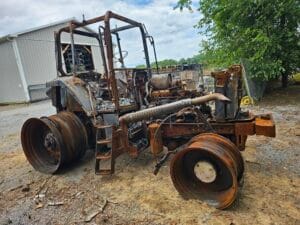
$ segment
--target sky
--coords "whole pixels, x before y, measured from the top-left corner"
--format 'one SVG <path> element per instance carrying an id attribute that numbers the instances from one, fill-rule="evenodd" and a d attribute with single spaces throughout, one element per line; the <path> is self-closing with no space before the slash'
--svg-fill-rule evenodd
<path id="1" fill-rule="evenodd" d="M 160 60 L 170 58 L 177 59 L 190 57 L 198 53 L 200 49 L 199 44 L 203 38 L 194 27 L 201 16 L 195 9 L 193 13 L 186 9 L 182 11 L 178 9 L 174 10 L 177 0 L 10 0 L 8 1 L 0 1 L 0 36 L 10 34 L 65 19 L 74 17 L 81 22 L 83 13 L 87 19 L 104 14 L 108 10 L 112 11 L 145 24 L 149 33 L 153 36 L 155 40 L 158 58 Z M 126 59 L 127 66 L 132 66 L 144 63 L 142 48 L 138 34 L 127 32 L 121 35 L 123 49 L 129 52 Z"/>

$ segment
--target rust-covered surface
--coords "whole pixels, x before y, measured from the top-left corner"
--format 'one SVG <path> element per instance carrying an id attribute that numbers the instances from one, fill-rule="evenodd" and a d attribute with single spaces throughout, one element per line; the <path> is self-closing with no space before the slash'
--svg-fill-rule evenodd
<path id="1" fill-rule="evenodd" d="M 205 133 L 194 137 L 188 144 L 186 148 L 175 155 L 171 161 L 170 170 L 172 180 L 175 187 L 181 195 L 187 198 L 193 198 L 200 199 L 217 208 L 222 209 L 229 207 L 234 201 L 237 195 L 239 182 L 242 178 L 244 170 L 244 166 L 242 157 L 237 147 L 229 140 L 219 135 L 211 133 Z M 202 168 L 202 173 L 206 170 L 214 170 L 214 175 L 211 179 L 203 177 L 199 177 L 197 173 L 197 168 L 204 162 L 212 168 Z"/>
<path id="2" fill-rule="evenodd" d="M 266 114 L 268 115 L 260 115 L 255 118 L 255 133 L 258 135 L 262 135 L 270 137 L 274 137 L 276 136 L 276 132 L 275 125 L 273 118 L 271 114 Z"/>
<path id="3" fill-rule="evenodd" d="M 135 159 L 145 150 L 150 149 L 157 163 L 154 169 L 154 174 L 158 173 L 161 167 L 172 157 L 171 176 L 176 189 L 183 195 L 190 195 L 207 201 L 217 208 L 223 209 L 229 207 L 235 200 L 244 169 L 240 150 L 244 150 L 248 135 L 262 135 L 275 138 L 275 124 L 271 114 L 257 115 L 241 109 L 240 104 L 242 93 L 242 66 L 234 65 L 227 69 L 211 73 L 215 80 L 215 93 L 204 93 L 201 65 L 195 64 L 178 66 L 167 69 L 151 69 L 150 64 L 148 45 L 150 43 L 156 56 L 154 40 L 148 33 L 144 25 L 109 11 L 105 15 L 79 23 L 73 21 L 66 27 L 55 33 L 58 78 L 48 83 L 48 94 L 57 110 L 57 114 L 47 117 L 28 119 L 23 126 L 21 137 L 23 149 L 28 160 L 36 170 L 46 173 L 57 173 L 63 168 L 81 159 L 88 148 L 94 150 L 95 164 L 95 173 L 101 175 L 112 175 L 115 171 L 116 158 L 125 153 Z M 145 68 L 126 68 L 126 57 L 122 55 L 120 32 L 137 28 L 142 39 L 143 55 L 145 59 Z M 98 42 L 103 60 L 104 74 L 91 70 L 86 70 L 79 53 L 75 51 L 76 45 L 73 34 L 95 38 Z M 71 72 L 67 73 L 63 65 L 61 39 L 61 33 L 69 33 L 71 38 L 72 60 L 70 64 Z M 95 23 L 99 28 L 97 32 L 82 31 L 81 28 Z M 120 58 L 117 64 L 113 44 L 115 37 Z M 121 21 L 123 26 L 111 28 L 111 19 Z M 212 101 L 216 104 L 213 108 L 208 102 Z"/>
<path id="4" fill-rule="evenodd" d="M 31 118 L 24 123 L 21 133 L 21 138 L 23 150 L 28 160 L 36 170 L 46 173 L 55 173 L 59 170 L 78 160 L 83 157 L 87 148 L 87 135 L 85 127 L 76 115 L 70 112 L 61 112 L 52 116 L 39 118 Z"/>

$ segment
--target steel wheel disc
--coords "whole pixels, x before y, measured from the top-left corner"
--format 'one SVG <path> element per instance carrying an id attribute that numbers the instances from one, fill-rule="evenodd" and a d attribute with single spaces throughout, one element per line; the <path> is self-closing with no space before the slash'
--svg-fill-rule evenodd
<path id="1" fill-rule="evenodd" d="M 239 162 L 241 158 L 234 148 L 235 146 L 227 139 L 215 134 L 201 134 L 192 139 L 187 148 L 181 151 L 174 156 L 171 162 L 170 169 L 171 176 L 174 186 L 181 195 L 186 198 L 193 198 L 202 200 L 215 207 L 221 209 L 229 207 L 234 201 L 237 195 L 238 187 L 238 174 L 241 178 L 243 170 L 243 161 Z M 203 166 L 195 170 L 199 164 Z"/>
<path id="2" fill-rule="evenodd" d="M 62 161 L 63 156 L 62 154 L 63 144 L 62 137 L 59 132 L 57 128 L 47 121 L 40 119 L 35 118 L 31 118 L 25 122 L 22 128 L 21 135 L 21 139 L 23 150 L 27 159 L 34 168 L 39 171 L 45 173 L 53 173 L 58 170 L 59 166 Z M 50 134 L 54 136 L 55 144 L 55 148 L 45 147 L 45 138 Z"/>
<path id="3" fill-rule="evenodd" d="M 28 119 L 23 125 L 21 133 L 21 139 L 23 150 L 30 164 L 37 170 L 44 173 L 56 173 L 62 168 L 70 164 L 83 157 L 87 147 L 87 135 L 85 127 L 80 120 L 74 113 L 68 112 L 61 112 L 57 114 L 49 117 L 42 117 L 41 119 L 35 118 Z"/>

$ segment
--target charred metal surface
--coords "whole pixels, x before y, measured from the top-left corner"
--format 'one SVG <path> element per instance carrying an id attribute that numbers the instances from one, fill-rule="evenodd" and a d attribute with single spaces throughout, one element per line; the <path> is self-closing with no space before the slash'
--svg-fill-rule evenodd
<path id="1" fill-rule="evenodd" d="M 95 105 L 95 100 L 93 97 L 91 102 L 89 97 L 89 93 L 87 89 L 84 81 L 78 78 L 74 77 L 61 77 L 63 78 L 58 78 L 46 84 L 52 90 L 47 93 L 53 99 L 55 99 L 52 104 L 56 107 L 61 109 L 59 111 L 65 110 L 74 111 L 84 111 L 88 117 L 89 116 L 93 115 L 93 105 Z"/>
<path id="2" fill-rule="evenodd" d="M 152 123 L 154 124 L 150 124 L 148 127 L 150 135 L 150 149 L 153 155 L 156 156 L 163 151 L 163 143 L 162 139 L 161 130 L 159 128 L 160 125 L 156 123 Z"/>
<path id="3" fill-rule="evenodd" d="M 122 154 L 127 154 L 134 158 L 149 147 L 157 161 L 154 172 L 156 174 L 169 157 L 173 156 L 170 168 L 172 180 L 176 188 L 183 196 L 202 199 L 214 206 L 221 209 L 228 207 L 234 202 L 244 170 L 243 163 L 239 150 L 244 150 L 248 135 L 263 135 L 275 138 L 275 124 L 271 114 L 257 115 L 241 111 L 240 104 L 242 93 L 241 65 L 235 65 L 226 70 L 211 73 L 215 80 L 215 93 L 209 94 L 204 91 L 201 65 L 195 64 L 158 68 L 154 39 L 147 31 L 143 24 L 109 11 L 105 15 L 80 22 L 73 21 L 68 25 L 55 33 L 55 48 L 58 77 L 47 84 L 48 94 L 57 110 L 57 114 L 49 117 L 31 118 L 24 123 L 21 133 L 22 146 L 27 159 L 36 170 L 46 173 L 57 173 L 62 168 L 82 158 L 87 148 L 95 149 L 95 174 L 108 175 L 115 173 L 116 158 Z M 145 58 L 145 68 L 127 68 L 120 32 L 137 29 L 142 39 L 143 58 Z M 102 59 L 103 72 L 95 71 L 82 64 L 76 51 L 76 36 L 83 36 L 96 39 Z M 147 42 L 152 45 L 156 63 L 155 71 L 151 69 Z M 71 41 L 67 47 L 60 42 L 63 33 L 69 34 Z M 68 47 L 71 54 L 68 58 L 68 73 L 63 53 Z M 111 19 L 122 22 L 120 27 L 111 28 Z M 82 28 L 93 24 L 98 28 L 97 32 Z M 215 108 L 208 104 L 209 100 L 215 102 Z M 119 56 L 114 53 L 115 46 Z M 113 47 L 114 37 L 117 42 Z M 187 147 L 181 148 L 185 143 Z"/>
<path id="4" fill-rule="evenodd" d="M 215 92 L 222 93 L 233 101 L 229 104 L 222 102 L 216 101 L 215 105 L 216 111 L 216 120 L 220 121 L 224 121 L 228 119 L 236 119 L 237 114 L 240 110 L 240 103 L 242 95 L 242 78 L 241 80 L 242 73 L 242 69 L 240 65 L 233 65 L 229 69 L 212 73 L 212 75 L 215 79 Z"/>

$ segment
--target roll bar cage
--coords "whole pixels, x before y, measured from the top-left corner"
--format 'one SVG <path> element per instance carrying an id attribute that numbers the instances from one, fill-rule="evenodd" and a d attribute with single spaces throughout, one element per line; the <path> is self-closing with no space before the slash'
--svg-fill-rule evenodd
<path id="1" fill-rule="evenodd" d="M 69 75 L 63 69 L 61 43 L 61 34 L 65 32 L 70 34 L 71 44 L 72 58 L 72 62 L 74 66 L 72 73 L 76 74 L 77 71 L 75 59 L 74 34 L 90 37 L 98 40 L 101 51 L 101 56 L 103 61 L 103 65 L 105 76 L 114 75 L 113 50 L 112 35 L 115 35 L 117 40 L 117 46 L 119 51 L 120 57 L 120 62 L 124 68 L 124 61 L 121 49 L 119 34 L 120 31 L 128 30 L 134 28 L 139 28 L 141 34 L 143 45 L 144 55 L 145 53 L 146 69 L 151 77 L 151 70 L 149 57 L 149 53 L 147 43 L 148 38 L 153 47 L 156 65 L 157 65 L 157 59 L 155 45 L 153 37 L 149 35 L 144 25 L 144 24 L 138 22 L 117 14 L 110 11 L 107 11 L 105 15 L 93 18 L 88 20 L 84 20 L 80 22 L 74 20 L 70 21 L 68 26 L 62 28 L 55 33 L 55 49 L 56 55 L 57 69 L 61 76 L 65 76 Z M 104 26 L 99 26 L 98 30 L 98 34 L 96 33 L 87 32 L 77 29 L 100 22 L 104 22 Z M 127 25 L 112 29 L 110 27 L 110 22 L 111 18 L 127 23 Z M 104 39 L 105 45 L 103 42 Z"/>
<path id="2" fill-rule="evenodd" d="M 73 66 L 72 71 L 73 76 L 77 76 L 78 74 L 76 63 L 75 53 L 74 34 L 80 35 L 97 39 L 100 47 L 101 54 L 104 71 L 104 78 L 106 78 L 111 89 L 112 97 L 118 109 L 118 93 L 116 81 L 115 76 L 115 71 L 113 57 L 113 50 L 112 35 L 115 35 L 117 40 L 117 46 L 119 51 L 120 57 L 120 62 L 123 69 L 125 66 L 120 43 L 119 32 L 127 30 L 134 28 L 138 28 L 141 35 L 146 64 L 146 70 L 149 79 L 152 75 L 149 57 L 149 53 L 147 43 L 148 38 L 153 48 L 156 65 L 157 67 L 157 60 L 154 40 L 152 36 L 149 35 L 144 25 L 143 24 L 133 20 L 117 14 L 110 11 L 107 11 L 104 15 L 87 20 L 83 19 L 83 21 L 79 22 L 74 20 L 70 21 L 68 26 L 62 28 L 55 33 L 55 51 L 58 76 L 66 76 L 70 75 L 65 72 L 63 68 L 62 57 L 61 38 L 61 34 L 65 32 L 70 34 L 71 46 L 72 58 L 72 62 Z M 78 29 L 89 25 L 94 24 L 99 22 L 103 22 L 105 24 L 98 27 L 98 33 L 94 32 L 94 33 L 80 30 Z M 114 19 L 123 22 L 127 24 L 117 28 L 111 29 L 110 24 L 110 19 Z"/>

